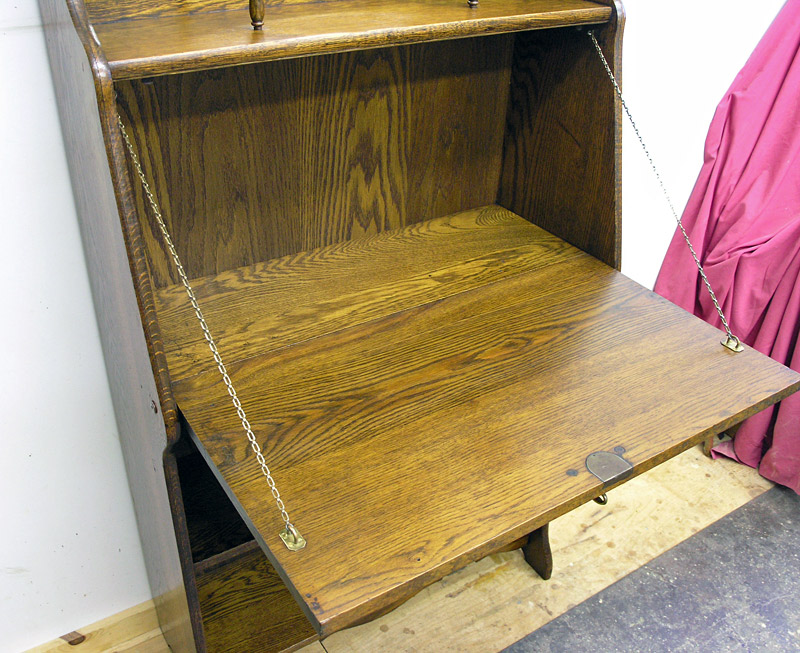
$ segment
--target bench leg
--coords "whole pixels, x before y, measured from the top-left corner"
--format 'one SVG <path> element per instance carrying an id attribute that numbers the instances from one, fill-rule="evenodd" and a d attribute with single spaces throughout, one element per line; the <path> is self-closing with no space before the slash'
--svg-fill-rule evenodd
<path id="1" fill-rule="evenodd" d="M 553 564 L 552 554 L 549 541 L 549 524 L 546 524 L 530 534 L 522 549 L 524 557 L 527 563 L 539 574 L 542 579 L 547 580 L 552 576 Z"/>

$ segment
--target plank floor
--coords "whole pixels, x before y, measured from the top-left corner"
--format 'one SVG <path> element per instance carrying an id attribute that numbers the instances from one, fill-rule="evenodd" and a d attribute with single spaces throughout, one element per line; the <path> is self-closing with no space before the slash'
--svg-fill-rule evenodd
<path id="1" fill-rule="evenodd" d="M 551 533 L 555 567 L 551 581 L 542 581 L 524 562 L 519 551 L 491 556 L 442 579 L 390 614 L 365 625 L 336 633 L 323 641 L 301 649 L 306 653 L 332 653 L 368 651 L 499 651 L 541 627 L 772 487 L 753 470 L 726 460 L 711 461 L 696 447 L 611 491 L 607 507 L 589 503 L 552 522 Z M 160 653 L 169 651 L 157 628 L 152 603 L 146 603 L 79 630 L 87 639 L 75 647 L 60 639 L 32 649 L 30 653 L 98 653 L 102 651 Z"/>
<path id="2" fill-rule="evenodd" d="M 618 653 L 777 653 L 800 651 L 800 560 L 800 496 L 788 488 L 777 486 L 748 503 L 508 648 L 503 653 L 613 652 Z"/>

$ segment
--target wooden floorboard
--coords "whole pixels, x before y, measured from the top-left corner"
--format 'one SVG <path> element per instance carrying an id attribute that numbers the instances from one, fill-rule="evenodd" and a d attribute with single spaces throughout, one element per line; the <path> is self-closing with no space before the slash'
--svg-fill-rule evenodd
<path id="1" fill-rule="evenodd" d="M 77 635 L 86 637 L 80 644 L 70 645 L 66 639 L 59 638 L 32 649 L 27 653 L 99 653 L 109 651 L 120 653 L 126 652 L 161 653 L 169 650 L 159 628 L 153 601 L 148 601 L 111 616 L 84 628 L 77 629 L 68 640 Z"/>
<path id="2" fill-rule="evenodd" d="M 711 461 L 696 447 L 610 492 L 607 507 L 589 503 L 553 522 L 551 533 L 555 567 L 551 581 L 542 581 L 524 562 L 519 552 L 500 554 L 471 565 L 439 581 L 390 614 L 362 626 L 337 633 L 325 640 L 301 649 L 305 653 L 325 653 L 391 651 L 439 652 L 446 651 L 496 652 L 533 631 L 772 487 L 753 470 L 726 460 Z M 153 603 L 149 601 L 77 631 L 86 636 L 84 643 L 72 647 L 59 638 L 33 649 L 28 653 L 80 653 L 121 652 L 166 653 L 169 649 L 157 629 Z"/>

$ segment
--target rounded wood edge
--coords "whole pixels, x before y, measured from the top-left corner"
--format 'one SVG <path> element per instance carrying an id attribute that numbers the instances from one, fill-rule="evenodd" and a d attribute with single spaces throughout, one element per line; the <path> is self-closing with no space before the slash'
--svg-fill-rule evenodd
<path id="1" fill-rule="evenodd" d="M 167 436 L 167 450 L 176 444 L 179 436 L 177 407 L 172 393 L 166 358 L 156 315 L 153 292 L 145 257 L 145 252 L 119 127 L 117 120 L 117 107 L 112 73 L 101 44 L 92 26 L 84 0 L 65 0 L 77 34 L 84 48 L 93 76 L 99 115 L 124 239 L 134 288 L 159 400 L 161 413 Z"/>

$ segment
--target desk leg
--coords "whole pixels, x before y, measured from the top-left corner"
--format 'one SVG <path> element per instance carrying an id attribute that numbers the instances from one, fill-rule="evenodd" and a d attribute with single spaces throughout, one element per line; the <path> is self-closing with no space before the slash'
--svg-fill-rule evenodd
<path id="1" fill-rule="evenodd" d="M 530 534 L 525 544 L 522 549 L 526 562 L 540 575 L 542 579 L 547 580 L 552 576 L 553 564 L 552 554 L 549 541 L 549 524 L 546 524 Z"/>

